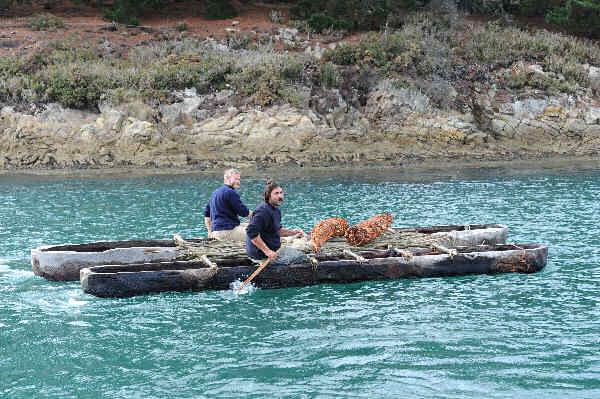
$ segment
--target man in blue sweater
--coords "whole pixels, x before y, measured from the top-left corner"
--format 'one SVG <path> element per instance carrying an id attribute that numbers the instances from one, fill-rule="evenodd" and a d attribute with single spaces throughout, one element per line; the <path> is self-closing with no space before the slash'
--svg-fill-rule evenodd
<path id="1" fill-rule="evenodd" d="M 249 257 L 256 260 L 271 259 L 271 265 L 284 265 L 307 262 L 307 255 L 291 247 L 281 247 L 281 237 L 297 236 L 302 237 L 304 233 L 302 229 L 292 230 L 286 229 L 281 226 L 281 211 L 279 207 L 283 202 L 284 195 L 281 186 L 269 179 L 263 193 L 263 202 L 255 209 L 252 217 L 246 229 L 247 234 L 246 243 L 246 251 Z"/>
<path id="2" fill-rule="evenodd" d="M 246 233 L 245 229 L 248 223 L 240 224 L 238 216 L 251 218 L 252 214 L 249 210 L 243 203 L 239 195 L 235 190 L 240 187 L 240 171 L 236 169 L 229 169 L 224 172 L 224 185 L 220 187 L 212 193 L 209 201 L 204 210 L 205 223 L 210 237 L 222 240 L 245 241 L 246 237 Z"/>

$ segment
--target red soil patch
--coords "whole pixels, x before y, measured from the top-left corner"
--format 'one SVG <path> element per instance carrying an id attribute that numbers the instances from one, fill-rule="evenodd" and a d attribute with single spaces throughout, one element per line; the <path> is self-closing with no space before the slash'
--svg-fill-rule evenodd
<path id="1" fill-rule="evenodd" d="M 140 26 L 152 27 L 152 32 L 148 33 L 139 28 L 120 25 L 116 32 L 104 29 L 111 23 L 104 16 L 100 9 L 84 5 L 75 6 L 70 2 L 60 2 L 48 10 L 39 4 L 14 6 L 8 10 L 8 14 L 0 17 L 0 56 L 15 55 L 24 55 L 33 51 L 47 42 L 66 37 L 75 33 L 79 34 L 82 41 L 95 45 L 101 39 L 111 41 L 119 56 L 126 57 L 129 48 L 145 43 L 150 37 L 154 40 L 165 40 L 163 32 L 169 32 L 172 37 L 197 37 L 201 38 L 212 37 L 216 39 L 224 38 L 228 33 L 225 29 L 233 29 L 249 35 L 271 34 L 286 25 L 272 23 L 269 19 L 270 10 L 280 10 L 284 22 L 288 21 L 289 12 L 286 5 L 234 3 L 239 12 L 237 18 L 225 20 L 208 20 L 202 14 L 202 10 L 198 4 L 181 2 L 169 5 L 168 9 L 145 15 L 140 18 Z M 29 18 L 39 13 L 50 13 L 61 19 L 66 28 L 55 31 L 33 31 L 28 26 Z M 186 23 L 187 29 L 179 32 L 177 26 Z M 280 43 L 275 47 L 283 48 Z M 234 21 L 240 22 L 233 26 Z"/>

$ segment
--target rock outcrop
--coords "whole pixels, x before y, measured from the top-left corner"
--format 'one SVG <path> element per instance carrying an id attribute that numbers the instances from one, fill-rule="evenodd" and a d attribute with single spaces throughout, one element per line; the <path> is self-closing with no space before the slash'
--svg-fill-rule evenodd
<path id="1" fill-rule="evenodd" d="M 592 156 L 600 153 L 600 103 L 592 96 L 552 96 L 534 91 L 526 93 L 510 93 L 504 90 L 485 89 L 475 94 L 463 112 L 436 109 L 425 95 L 413 89 L 395 89 L 384 82 L 371 92 L 365 106 L 358 109 L 346 103 L 337 90 L 331 90 L 328 96 L 311 100 L 311 108 L 297 109 L 290 106 L 275 106 L 263 109 L 240 110 L 227 100 L 233 93 L 225 91 L 208 96 L 197 96 L 194 90 L 178 93 L 180 102 L 155 108 L 142 104 L 101 107 L 101 113 L 68 110 L 56 104 L 47 104 L 46 109 L 33 115 L 17 112 L 12 107 L 4 107 L 0 113 L 0 168 L 100 168 L 123 167 L 184 167 L 207 169 L 226 166 L 253 167 L 274 165 L 325 166 L 397 165 L 410 161 L 451 159 L 490 160 L 563 156 Z"/>

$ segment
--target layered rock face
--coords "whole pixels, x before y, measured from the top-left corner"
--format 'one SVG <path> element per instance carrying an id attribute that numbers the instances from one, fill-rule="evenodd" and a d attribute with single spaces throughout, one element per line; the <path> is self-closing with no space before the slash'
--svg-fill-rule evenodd
<path id="1" fill-rule="evenodd" d="M 463 112 L 436 109 L 431 105 L 428 98 L 414 89 L 395 89 L 382 83 L 368 97 L 366 105 L 359 110 L 347 104 L 335 89 L 328 96 L 311 100 L 311 107 L 299 109 L 288 106 L 275 106 L 264 109 L 239 110 L 226 101 L 233 94 L 226 91 L 208 96 L 198 96 L 192 89 L 180 94 L 180 102 L 155 108 L 140 104 L 102 107 L 100 113 L 64 109 L 56 104 L 49 104 L 44 111 L 29 116 L 5 106 L 0 113 L 0 168 L 188 167 L 202 169 L 220 168 L 225 166 L 252 167 L 279 165 L 326 166 L 398 165 L 409 161 L 454 159 L 465 160 L 490 160 L 563 156 L 592 156 L 600 153 L 600 103 L 592 97 L 550 96 L 533 92 L 518 96 L 502 90 L 486 89 L 476 94 Z M 222 107 L 205 108 L 221 98 Z"/>

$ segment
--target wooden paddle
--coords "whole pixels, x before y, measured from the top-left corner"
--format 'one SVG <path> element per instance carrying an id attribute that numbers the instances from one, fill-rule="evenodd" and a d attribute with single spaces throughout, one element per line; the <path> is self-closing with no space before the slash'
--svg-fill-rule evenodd
<path id="1" fill-rule="evenodd" d="M 248 277 L 236 291 L 236 295 L 238 293 L 249 283 L 268 265 L 271 260 L 272 259 L 268 258 Z M 277 254 L 279 254 L 279 250 L 278 249 Z"/>

